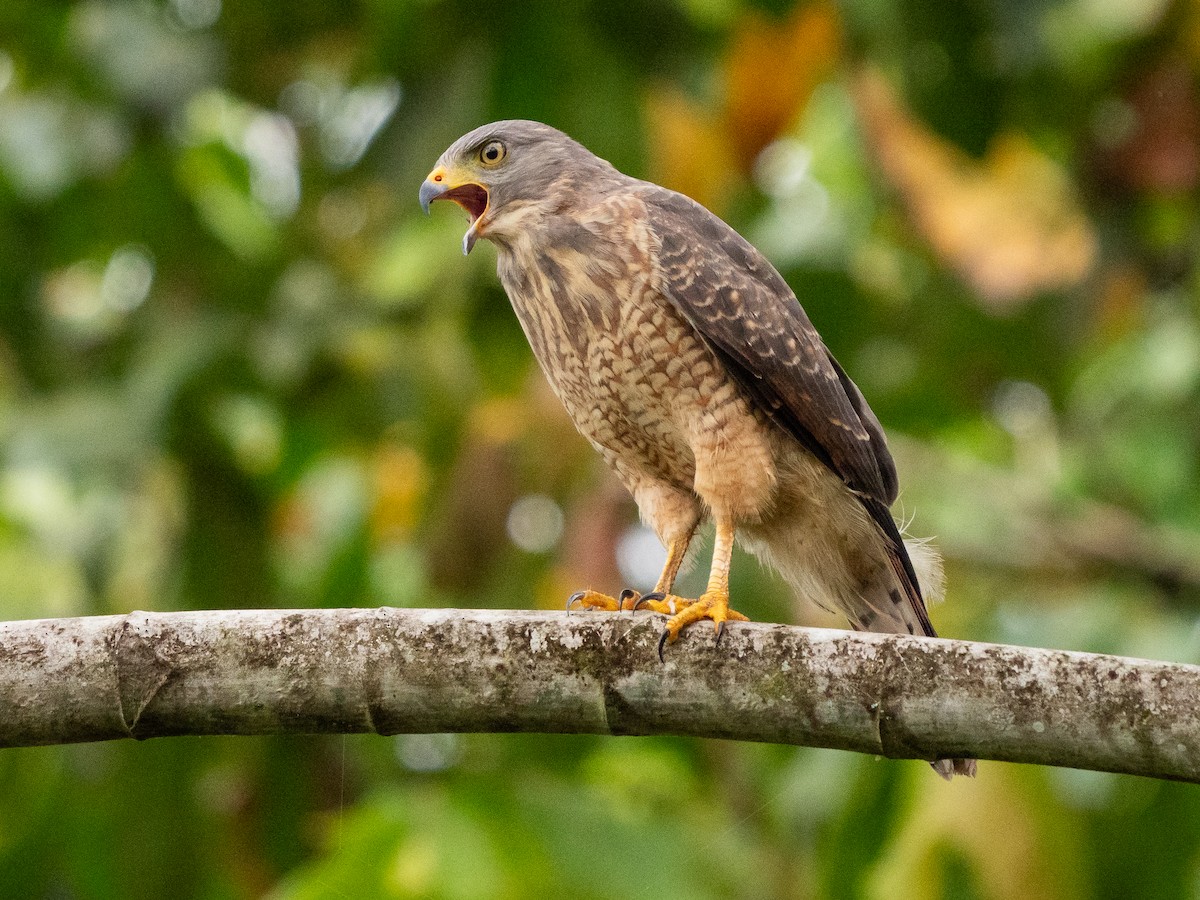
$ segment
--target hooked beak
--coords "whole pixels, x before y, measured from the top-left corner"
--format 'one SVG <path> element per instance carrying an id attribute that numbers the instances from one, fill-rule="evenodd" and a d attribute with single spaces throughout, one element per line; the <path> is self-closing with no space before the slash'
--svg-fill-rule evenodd
<path id="1" fill-rule="evenodd" d="M 430 203 L 439 200 L 452 200 L 467 212 L 471 224 L 463 239 L 463 249 L 464 255 L 469 253 L 479 235 L 479 227 L 484 216 L 488 209 L 489 197 L 487 188 L 475 182 L 457 179 L 454 173 L 440 166 L 432 171 L 422 184 L 419 194 L 419 200 L 424 211 L 428 214 Z"/>

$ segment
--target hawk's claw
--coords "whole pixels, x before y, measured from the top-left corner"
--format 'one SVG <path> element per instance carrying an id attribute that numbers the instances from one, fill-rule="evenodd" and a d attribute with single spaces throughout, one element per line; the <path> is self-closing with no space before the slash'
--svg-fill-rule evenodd
<path id="1" fill-rule="evenodd" d="M 644 603 L 655 601 L 661 602 L 666 600 L 666 593 L 661 591 L 654 591 L 640 596 L 638 600 L 634 603 L 633 608 L 636 611 Z"/>
<path id="2" fill-rule="evenodd" d="M 657 652 L 661 662 L 665 662 L 665 647 L 667 643 L 673 643 L 686 626 L 702 619 L 711 619 L 716 629 L 716 642 L 718 646 L 724 633 L 726 620 L 746 620 L 745 616 L 728 607 L 728 594 L 724 591 L 707 592 L 696 600 L 679 597 L 663 591 L 655 591 L 643 595 L 631 588 L 625 588 L 615 597 L 589 590 L 576 591 L 567 599 L 566 608 L 568 615 L 577 604 L 586 609 L 596 609 L 615 612 L 645 609 L 669 616 L 657 645 Z"/>
<path id="3" fill-rule="evenodd" d="M 702 619 L 712 620 L 717 633 L 715 644 L 719 644 L 724 633 L 726 620 L 746 621 L 747 617 L 735 610 L 729 608 L 727 591 L 720 590 L 707 592 L 695 601 L 687 601 L 681 610 L 669 619 L 659 640 L 658 649 L 660 660 L 663 660 L 663 651 L 666 643 L 673 642 L 686 627 Z"/>
<path id="4" fill-rule="evenodd" d="M 582 590 L 574 593 L 567 599 L 567 609 L 568 613 L 577 603 L 585 609 L 596 609 L 614 611 L 621 609 L 621 602 L 607 595 L 591 590 Z"/>
<path id="5" fill-rule="evenodd" d="M 586 609 L 597 609 L 607 611 L 619 611 L 636 609 L 641 598 L 639 592 L 630 588 L 626 588 L 615 598 L 605 594 L 590 590 L 583 590 L 575 592 L 568 598 L 566 606 L 568 613 L 574 606 L 579 605 Z"/>

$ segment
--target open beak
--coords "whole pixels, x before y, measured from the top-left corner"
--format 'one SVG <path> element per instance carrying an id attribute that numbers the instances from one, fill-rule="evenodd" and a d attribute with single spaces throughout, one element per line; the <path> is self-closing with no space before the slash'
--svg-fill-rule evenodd
<path id="1" fill-rule="evenodd" d="M 431 202 L 439 200 L 452 200 L 468 213 L 470 226 L 463 239 L 463 253 L 468 254 L 473 247 L 479 233 L 479 227 L 488 208 L 489 196 L 485 187 L 475 182 L 457 179 L 454 173 L 439 165 L 427 177 L 420 188 L 419 199 L 423 209 L 428 214 Z"/>

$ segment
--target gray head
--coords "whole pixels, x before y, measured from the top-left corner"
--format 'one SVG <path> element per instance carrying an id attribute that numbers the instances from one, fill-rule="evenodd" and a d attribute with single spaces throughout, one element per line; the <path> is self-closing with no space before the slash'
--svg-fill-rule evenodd
<path id="1" fill-rule="evenodd" d="M 513 213 L 534 203 L 547 208 L 566 207 L 589 181 L 617 175 L 614 168 L 560 131 L 541 123 L 525 120 L 503 120 L 479 127 L 455 141 L 441 156 L 421 187 L 420 202 L 426 211 L 434 200 L 453 200 L 470 215 L 471 225 L 464 238 L 464 252 L 469 252 L 477 237 L 499 236 Z"/>

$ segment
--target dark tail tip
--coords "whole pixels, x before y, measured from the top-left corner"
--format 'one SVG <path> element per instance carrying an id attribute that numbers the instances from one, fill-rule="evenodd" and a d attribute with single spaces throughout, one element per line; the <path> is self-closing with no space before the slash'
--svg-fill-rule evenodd
<path id="1" fill-rule="evenodd" d="M 963 759 L 941 759 L 931 762 L 931 766 L 938 775 L 949 781 L 956 775 L 975 777 L 977 772 L 977 761 L 973 759 Z"/>

